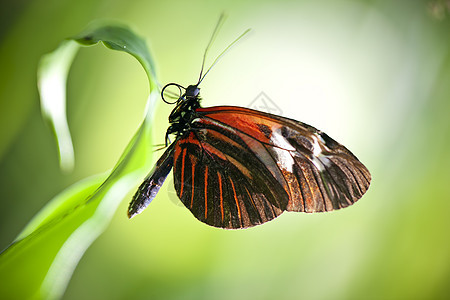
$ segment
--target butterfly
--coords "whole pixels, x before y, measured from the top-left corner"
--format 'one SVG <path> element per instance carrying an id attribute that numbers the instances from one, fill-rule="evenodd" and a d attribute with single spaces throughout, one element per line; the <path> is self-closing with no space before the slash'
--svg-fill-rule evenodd
<path id="1" fill-rule="evenodd" d="M 170 125 L 166 133 L 166 147 L 171 134 L 175 135 L 175 139 L 167 148 L 135 194 L 129 206 L 128 213 L 129 218 L 141 213 L 156 196 L 166 178 L 173 168 L 175 191 L 181 201 L 199 221 L 215 227 L 230 229 L 247 228 L 270 221 L 286 211 L 313 213 L 337 210 L 351 205 L 361 198 L 369 188 L 371 176 L 367 168 L 345 147 L 323 132 L 307 124 L 288 118 L 243 107 L 229 106 L 201 107 L 199 85 L 211 68 L 229 47 L 242 37 L 244 33 L 222 52 L 205 74 L 202 75 L 206 53 L 215 35 L 211 39 L 206 49 L 198 82 L 185 88 L 177 83 L 169 83 L 161 91 L 162 99 L 167 103 L 164 92 L 168 87 L 176 87 L 179 91 L 175 106 L 169 117 Z"/>

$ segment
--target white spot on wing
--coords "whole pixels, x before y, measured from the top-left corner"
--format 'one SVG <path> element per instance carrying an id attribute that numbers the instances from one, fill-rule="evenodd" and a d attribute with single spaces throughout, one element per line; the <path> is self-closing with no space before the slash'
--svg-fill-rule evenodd
<path id="1" fill-rule="evenodd" d="M 293 171 L 294 160 L 289 151 L 284 150 L 279 148 L 273 148 L 274 152 L 275 152 L 277 157 L 276 158 L 277 164 L 281 169 L 292 173 Z"/>
<path id="2" fill-rule="evenodd" d="M 311 160 L 311 161 L 320 172 L 324 171 L 325 169 L 321 161 L 318 157 L 313 156 Z"/>
<path id="3" fill-rule="evenodd" d="M 285 149 L 289 151 L 295 151 L 295 148 L 287 141 L 285 137 L 281 134 L 280 129 L 276 129 L 278 130 L 273 130 L 271 135 L 270 138 L 270 142 L 274 145 L 283 149 Z"/>
<path id="4" fill-rule="evenodd" d="M 295 162 L 289 151 L 294 151 L 296 150 L 282 134 L 281 135 L 280 129 L 276 129 L 278 130 L 273 130 L 270 139 L 271 144 L 276 145 L 273 149 L 277 156 L 276 158 L 278 166 L 282 169 L 289 172 L 293 172 L 293 166 Z"/>
<path id="5" fill-rule="evenodd" d="M 319 142 L 319 138 L 323 144 L 323 137 L 318 137 L 316 133 L 312 135 L 313 143 L 312 145 L 313 149 L 313 156 L 311 160 L 311 161 L 316 167 L 320 172 L 324 171 L 326 166 L 329 166 L 330 162 L 326 155 L 323 155 L 321 146 Z"/>
<path id="6" fill-rule="evenodd" d="M 317 137 L 316 134 L 314 134 L 312 135 L 313 143 L 312 145 L 313 149 L 313 155 L 317 157 L 321 155 L 322 150 Z"/>

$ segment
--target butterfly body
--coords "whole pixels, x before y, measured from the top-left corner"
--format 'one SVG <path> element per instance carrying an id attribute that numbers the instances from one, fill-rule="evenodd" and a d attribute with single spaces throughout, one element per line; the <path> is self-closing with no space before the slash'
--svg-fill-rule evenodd
<path id="1" fill-rule="evenodd" d="M 200 89 L 195 85 L 190 85 L 186 90 L 185 95 L 177 101 L 177 104 L 169 116 L 169 121 L 170 125 L 166 133 L 166 142 L 169 135 L 173 133 L 176 134 L 177 138 L 178 138 L 185 133 L 190 129 L 190 124 L 192 120 L 195 116 L 195 110 L 200 107 L 200 102 L 199 93 Z"/>

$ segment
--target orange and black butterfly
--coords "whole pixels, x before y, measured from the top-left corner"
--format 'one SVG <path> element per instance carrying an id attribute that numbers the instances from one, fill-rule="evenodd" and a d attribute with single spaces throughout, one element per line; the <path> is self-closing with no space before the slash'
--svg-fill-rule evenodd
<path id="1" fill-rule="evenodd" d="M 175 134 L 175 140 L 170 144 L 134 196 L 128 210 L 128 216 L 131 218 L 146 208 L 155 197 L 172 168 L 176 193 L 183 203 L 197 219 L 211 226 L 230 229 L 247 228 L 270 221 L 286 211 L 305 212 L 309 213 L 336 210 L 351 205 L 363 196 L 369 187 L 371 176 L 368 170 L 350 151 L 323 132 L 307 124 L 291 119 L 242 107 L 228 106 L 220 106 L 204 108 L 200 106 L 199 85 L 210 69 L 203 76 L 201 71 L 198 83 L 184 88 L 176 83 L 170 83 L 163 88 L 161 94 L 165 103 L 165 89 L 173 85 L 181 91 L 175 102 L 176 105 L 169 117 L 170 126 L 166 134 L 166 145 L 170 134 Z M 203 66 L 207 51 L 215 35 L 214 33 L 203 58 Z"/>

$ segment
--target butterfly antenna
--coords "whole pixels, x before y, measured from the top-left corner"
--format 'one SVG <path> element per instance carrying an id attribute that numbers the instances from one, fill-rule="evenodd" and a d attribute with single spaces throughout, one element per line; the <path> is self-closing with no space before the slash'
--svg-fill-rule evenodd
<path id="1" fill-rule="evenodd" d="M 201 82 L 206 58 L 207 54 L 220 30 L 220 29 L 225 21 L 226 17 L 227 16 L 223 13 L 222 13 L 216 25 L 212 35 L 208 43 L 204 52 L 201 69 L 199 77 L 199 81 L 198 81 L 197 85 Z"/>
<path id="2" fill-rule="evenodd" d="M 236 43 L 248 33 L 251 29 L 248 29 L 244 32 L 238 37 L 222 51 L 218 57 L 214 60 L 212 64 L 207 70 L 203 76 L 203 78 L 201 75 L 197 84 L 198 85 L 202 82 L 205 77 L 214 66 L 227 51 Z M 203 64 L 202 66 L 202 72 L 203 70 Z M 205 53 L 206 55 L 206 52 Z"/>

